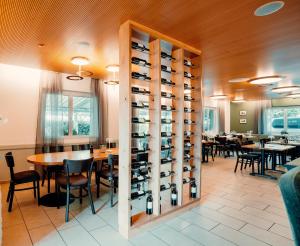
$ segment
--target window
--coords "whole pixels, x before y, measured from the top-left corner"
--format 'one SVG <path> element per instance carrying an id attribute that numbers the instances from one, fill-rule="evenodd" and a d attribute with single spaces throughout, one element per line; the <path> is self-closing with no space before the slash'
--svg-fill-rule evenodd
<path id="1" fill-rule="evenodd" d="M 91 126 L 92 122 L 91 117 L 92 108 L 93 106 L 92 99 L 88 93 L 70 92 L 64 92 L 62 96 L 52 94 L 48 94 L 46 98 L 45 126 L 45 136 L 63 135 L 66 136 L 91 136 Z M 53 131 L 58 131 L 58 129 L 63 129 L 61 133 L 55 132 Z"/>
<path id="2" fill-rule="evenodd" d="M 265 114 L 265 128 L 268 134 L 278 134 L 283 132 L 294 133 L 299 133 L 300 131 L 300 107 L 274 107 L 272 108 L 267 110 Z"/>
<path id="3" fill-rule="evenodd" d="M 216 108 L 204 108 L 203 113 L 203 128 L 204 132 L 210 132 L 214 133 L 218 132 L 217 117 L 217 112 Z"/>

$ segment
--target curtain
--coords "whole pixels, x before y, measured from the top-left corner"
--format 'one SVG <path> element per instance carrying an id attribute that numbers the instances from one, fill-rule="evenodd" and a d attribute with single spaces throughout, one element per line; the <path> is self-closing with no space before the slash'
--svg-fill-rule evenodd
<path id="1" fill-rule="evenodd" d="M 63 144 L 64 129 L 63 116 L 64 112 L 63 107 L 62 82 L 62 75 L 58 73 L 47 71 L 41 71 L 40 84 L 39 97 L 38 112 L 36 134 L 36 142 L 35 153 L 41 153 L 43 145 L 59 145 Z"/>
<path id="2" fill-rule="evenodd" d="M 92 78 L 91 81 L 91 99 L 92 97 L 91 104 L 91 116 L 90 114 L 91 120 L 91 135 L 89 141 L 95 148 L 99 148 L 100 143 L 104 145 L 107 134 L 107 108 L 107 100 L 103 82 L 99 81 L 99 79 Z"/>
<path id="3" fill-rule="evenodd" d="M 267 134 L 265 125 L 266 125 L 265 113 L 267 109 L 271 108 L 271 100 L 260 100 L 262 101 L 258 101 L 255 114 L 256 122 L 258 122 L 257 129 L 257 133 L 260 134 Z"/>
<path id="4" fill-rule="evenodd" d="M 225 132 L 225 102 L 224 104 L 223 100 L 219 102 L 218 101 L 219 115 L 219 133 L 221 133 Z M 229 117 L 228 115 L 227 117 Z"/>

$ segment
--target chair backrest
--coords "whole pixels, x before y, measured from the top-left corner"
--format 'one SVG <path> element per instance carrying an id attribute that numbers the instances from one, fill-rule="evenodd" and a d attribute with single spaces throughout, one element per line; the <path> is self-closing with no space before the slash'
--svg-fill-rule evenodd
<path id="1" fill-rule="evenodd" d="M 80 174 L 81 173 L 87 171 L 89 181 L 91 178 L 93 163 L 93 158 L 88 158 L 90 159 L 78 160 L 69 160 L 67 159 L 63 160 L 65 173 L 67 178 L 67 183 L 69 183 L 69 177 L 72 175 Z"/>
<path id="2" fill-rule="evenodd" d="M 107 141 L 106 146 L 108 148 L 116 148 L 117 145 L 116 142 L 112 142 L 108 143 Z"/>
<path id="3" fill-rule="evenodd" d="M 117 155 L 109 154 L 108 159 L 108 164 L 110 172 L 110 176 L 112 177 L 113 175 L 113 171 L 115 166 L 118 166 L 119 158 L 119 156 Z"/>
<path id="4" fill-rule="evenodd" d="M 62 145 L 57 145 L 53 146 L 50 146 L 50 151 L 51 153 L 60 152 L 64 152 L 64 146 Z"/>
<path id="5" fill-rule="evenodd" d="M 7 162 L 7 166 L 8 166 L 10 170 L 10 174 L 11 180 L 14 180 L 14 165 L 15 167 L 14 159 L 12 153 L 13 152 L 7 152 L 5 156 L 6 162 Z"/>
<path id="6" fill-rule="evenodd" d="M 80 150 L 79 145 L 72 145 L 72 151 L 79 151 Z"/>
<path id="7" fill-rule="evenodd" d="M 295 242 L 295 245 L 300 245 L 300 167 L 296 167 L 287 172 L 286 174 L 282 175 L 279 181 L 279 185 L 283 198 L 287 211 L 292 230 Z"/>
<path id="8" fill-rule="evenodd" d="M 90 148 L 90 144 L 81 144 L 83 145 L 79 145 L 79 149 L 82 150 L 89 150 Z"/>

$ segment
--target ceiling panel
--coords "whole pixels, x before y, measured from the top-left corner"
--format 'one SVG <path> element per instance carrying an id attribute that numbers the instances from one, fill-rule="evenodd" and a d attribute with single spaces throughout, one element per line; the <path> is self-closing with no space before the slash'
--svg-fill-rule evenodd
<path id="1" fill-rule="evenodd" d="M 256 17 L 252 14 L 256 8 L 267 2 L 263 0 L 230 0 L 226 1 L 216 0 L 205 1 L 201 0 L 146 1 L 88 0 L 83 1 L 77 0 L 0 0 L 0 62 L 54 70 L 64 72 L 74 73 L 77 69 L 74 65 L 70 64 L 70 57 L 80 54 L 83 50 L 78 48 L 78 42 L 87 42 L 91 45 L 84 52 L 92 62 L 86 68 L 98 76 L 104 76 L 106 64 L 118 63 L 118 31 L 120 24 L 129 19 L 134 20 L 202 50 L 203 54 L 204 83 L 206 96 L 216 92 L 229 94 L 233 97 L 236 93 L 250 99 L 264 98 L 266 95 L 275 96 L 266 92 L 266 88 L 250 85 L 246 83 L 229 84 L 227 80 L 238 77 L 254 77 L 260 75 L 282 74 L 295 83 L 300 83 L 300 0 L 288 0 L 280 11 L 270 16 Z M 46 47 L 38 48 L 37 43 L 44 43 Z"/>

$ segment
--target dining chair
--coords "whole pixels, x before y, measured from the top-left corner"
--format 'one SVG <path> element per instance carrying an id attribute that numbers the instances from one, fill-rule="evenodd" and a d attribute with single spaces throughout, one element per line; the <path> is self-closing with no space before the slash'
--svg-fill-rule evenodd
<path id="1" fill-rule="evenodd" d="M 279 181 L 279 185 L 287 212 L 292 231 L 294 240 L 295 241 L 295 245 L 300 245 L 300 167 L 295 167 L 283 175 L 281 177 Z"/>
<path id="2" fill-rule="evenodd" d="M 56 166 L 48 166 L 43 169 L 42 182 L 42 186 L 44 186 L 44 183 L 47 176 L 47 185 L 48 193 L 50 193 L 51 183 L 50 185 L 52 175 L 56 173 L 58 167 Z M 60 152 L 64 152 L 64 146 L 62 145 L 57 145 L 53 146 L 49 145 L 44 145 L 42 148 L 42 152 L 45 153 L 51 153 Z"/>
<path id="3" fill-rule="evenodd" d="M 95 210 L 91 190 L 91 179 L 93 167 L 93 158 L 82 160 L 68 160 L 66 159 L 63 161 L 64 165 L 64 173 L 57 174 L 56 181 L 56 189 L 57 199 L 60 200 L 60 190 L 61 188 L 65 189 L 67 193 L 66 200 L 66 208 L 65 221 L 68 222 L 69 220 L 69 210 L 71 190 L 79 190 L 79 196 L 77 197 L 72 194 L 72 197 L 80 199 L 80 203 L 82 203 L 82 198 L 88 196 L 89 198 L 91 209 L 93 214 L 95 214 Z M 87 194 L 83 195 L 83 190 L 87 188 Z M 86 171 L 87 176 L 82 175 Z"/>
<path id="4" fill-rule="evenodd" d="M 249 167 L 252 167 L 252 173 L 254 173 L 254 168 L 255 162 L 257 165 L 258 173 L 259 173 L 261 161 L 261 157 L 260 153 L 258 153 L 244 152 L 244 151 L 239 143 L 237 143 L 236 146 L 236 152 L 237 158 L 235 167 L 234 171 L 235 173 L 237 169 L 239 164 L 240 164 L 240 170 L 245 169 L 249 164 Z"/>
<path id="5" fill-rule="evenodd" d="M 98 170 L 96 174 L 97 184 L 97 197 L 99 197 L 100 189 L 100 183 L 105 186 L 110 188 L 110 195 L 111 207 L 113 207 L 113 197 L 118 187 L 118 183 L 119 173 L 118 164 L 119 160 L 118 155 L 114 155 L 110 154 L 108 157 L 108 162 L 106 163 L 102 162 L 99 171 Z M 101 182 L 100 180 L 101 178 L 107 181 L 107 183 Z"/>
<path id="6" fill-rule="evenodd" d="M 19 172 L 14 173 L 14 168 L 15 164 L 14 159 L 12 152 L 7 152 L 5 156 L 6 161 L 10 171 L 10 183 L 7 198 L 7 200 L 5 201 L 9 202 L 8 212 L 11 212 L 13 203 L 14 193 L 16 191 L 28 190 L 33 189 L 34 191 L 34 197 L 35 199 L 37 195 L 38 203 L 39 205 L 40 200 L 40 194 L 39 183 L 40 177 L 38 172 L 34 170 L 30 170 Z M 32 182 L 34 186 L 24 188 L 16 189 L 15 186 L 20 184 L 29 183 Z"/>

